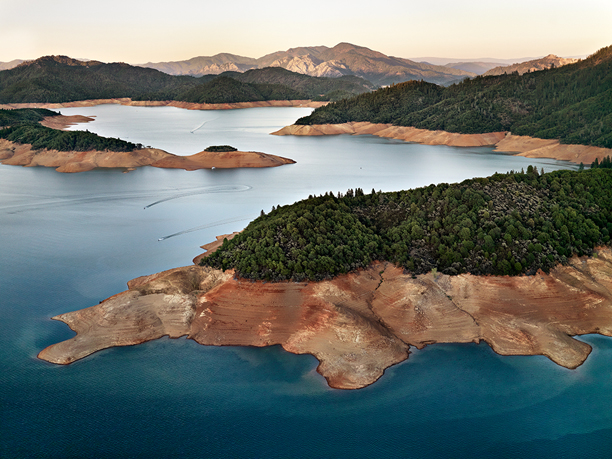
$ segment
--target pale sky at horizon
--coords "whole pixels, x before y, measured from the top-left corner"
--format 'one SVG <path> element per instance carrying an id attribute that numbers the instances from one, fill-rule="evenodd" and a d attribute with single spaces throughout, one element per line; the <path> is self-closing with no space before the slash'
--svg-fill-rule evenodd
<path id="1" fill-rule="evenodd" d="M 108 62 L 124 61 L 134 64 L 152 62 L 185 60 L 197 56 L 209 56 L 224 52 L 257 58 L 270 53 L 294 47 L 323 45 L 331 47 L 340 42 L 349 42 L 391 55 L 405 58 L 429 56 L 468 59 L 491 57 L 505 59 L 554 54 L 561 56 L 588 55 L 612 43 L 612 0 L 584 0 L 580 2 L 563 0 L 516 0 L 512 1 L 478 0 L 440 0 L 436 2 L 397 0 L 388 0 L 375 4 L 341 0 L 311 0 L 307 2 L 283 2 L 279 0 L 238 0 L 227 2 L 203 0 L 148 1 L 122 0 L 56 0 L 52 2 L 37 0 L 0 0 L 0 63 L 16 59 L 33 59 L 44 55 L 59 54 Z"/>

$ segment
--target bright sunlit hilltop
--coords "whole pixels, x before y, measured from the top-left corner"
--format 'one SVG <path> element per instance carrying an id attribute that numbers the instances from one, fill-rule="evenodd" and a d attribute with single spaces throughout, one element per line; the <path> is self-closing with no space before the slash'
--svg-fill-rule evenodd
<path id="1" fill-rule="evenodd" d="M 0 16 L 3 20 L 0 32 L 0 63 L 19 59 L 34 59 L 44 55 L 62 55 L 113 62 L 122 61 L 136 63 L 184 60 L 199 56 L 211 56 L 222 52 L 256 57 L 297 46 L 334 45 L 343 42 L 357 43 L 390 55 L 409 58 L 415 56 L 441 56 L 475 60 L 484 57 L 511 58 L 544 56 L 551 53 L 564 57 L 581 56 L 612 42 L 612 31 L 609 26 L 612 15 L 612 4 L 605 0 L 588 0 L 578 3 L 566 0 L 554 2 L 517 0 L 509 7 L 507 3 L 478 0 L 463 2 L 444 0 L 434 3 L 391 0 L 368 7 L 353 2 L 313 0 L 297 12 L 278 0 L 219 2 L 199 2 L 192 0 L 177 0 L 171 4 L 155 1 L 143 4 L 134 0 L 111 0 L 96 3 L 65 0 L 59 4 L 47 2 L 0 2 Z"/>

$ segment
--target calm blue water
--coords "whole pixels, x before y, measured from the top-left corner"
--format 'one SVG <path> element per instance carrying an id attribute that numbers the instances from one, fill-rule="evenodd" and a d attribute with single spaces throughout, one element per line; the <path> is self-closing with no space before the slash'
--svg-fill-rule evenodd
<path id="1" fill-rule="evenodd" d="M 54 315 L 90 306 L 126 288 L 125 283 L 135 277 L 190 263 L 202 245 L 220 234 L 240 229 L 262 209 L 299 200 L 311 194 L 355 188 L 393 190 L 487 175 L 534 164 L 549 170 L 571 166 L 561 162 L 533 160 L 491 153 L 490 149 L 465 149 L 413 145 L 369 137 L 294 138 L 267 134 L 308 113 L 308 109 L 283 108 L 201 112 L 165 108 L 99 107 L 62 110 L 63 114 L 97 115 L 86 129 L 162 148 L 177 154 L 191 154 L 218 143 L 290 157 L 298 164 L 273 169 L 178 171 L 145 168 L 126 174 L 116 170 L 61 175 L 50 169 L 0 166 L 0 292 L 0 457 L 169 458 L 347 458 L 398 457 L 421 458 L 612 458 L 612 339 L 595 335 L 583 337 L 595 349 L 585 364 L 573 372 L 557 366 L 544 357 L 499 357 L 485 345 L 434 345 L 413 353 L 409 360 L 389 369 L 376 384 L 358 391 L 332 390 L 315 370 L 318 362 L 311 356 L 294 356 L 277 347 L 261 349 L 204 347 L 185 339 L 163 339 L 133 347 L 108 349 L 68 366 L 57 366 L 35 359 L 38 352 L 48 345 L 74 336 L 66 325 L 48 319 Z"/>

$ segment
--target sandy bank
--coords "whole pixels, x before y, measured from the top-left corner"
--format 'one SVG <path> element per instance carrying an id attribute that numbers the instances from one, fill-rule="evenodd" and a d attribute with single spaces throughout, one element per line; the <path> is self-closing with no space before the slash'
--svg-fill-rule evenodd
<path id="1" fill-rule="evenodd" d="M 341 276 L 329 281 L 302 283 L 275 283 L 247 282 L 234 279 L 231 272 L 196 266 L 183 267 L 135 279 L 128 283 L 128 290 L 92 307 L 54 317 L 70 326 L 77 334 L 74 338 L 48 347 L 38 357 L 57 364 L 68 364 L 99 350 L 114 346 L 133 345 L 164 336 L 177 337 L 185 335 L 204 345 L 265 346 L 279 344 L 290 353 L 314 355 L 320 362 L 318 370 L 333 388 L 356 389 L 371 384 L 381 377 L 385 369 L 408 358 L 410 345 L 419 348 L 436 343 L 486 342 L 500 355 L 545 355 L 559 365 L 572 369 L 584 362 L 591 350 L 590 345 L 571 337 L 595 332 L 612 337 L 612 249 L 599 249 L 597 258 L 573 258 L 568 266 L 559 266 L 547 274 L 520 277 L 420 275 L 415 279 L 389 263 L 374 263 L 369 269 Z"/>
<path id="2" fill-rule="evenodd" d="M 213 104 L 203 104 L 175 101 L 134 101 L 129 98 L 113 98 L 111 99 L 100 99 L 59 103 L 28 103 L 0 104 L 0 109 L 39 108 L 55 109 L 81 107 L 89 107 L 106 104 L 116 104 L 128 106 L 142 106 L 151 107 L 168 106 L 192 110 L 216 110 L 237 109 L 263 107 L 298 107 L 317 108 L 327 104 L 329 102 L 320 102 L 308 100 L 291 100 L 248 102 Z"/>
<path id="3" fill-rule="evenodd" d="M 216 240 L 212 242 L 202 245 L 201 248 L 205 250 L 205 252 L 197 256 L 192 260 L 195 265 L 199 265 L 200 261 L 204 258 L 208 256 L 218 249 L 223 243 L 224 239 L 230 240 L 234 238 L 234 237 L 241 232 L 232 232 L 234 233 L 216 236 Z"/>
<path id="4" fill-rule="evenodd" d="M 480 134 L 460 134 L 441 131 L 431 131 L 409 127 L 394 126 L 389 124 L 375 124 L 367 122 L 350 122 L 345 124 L 327 125 L 295 125 L 287 126 L 271 134 L 274 135 L 286 135 L 309 136 L 348 134 L 355 135 L 362 135 L 366 134 L 429 145 L 442 145 L 464 147 L 494 146 L 496 151 L 512 153 L 527 157 L 538 158 L 549 158 L 587 164 L 592 163 L 596 158 L 601 159 L 612 154 L 612 149 L 581 145 L 569 145 L 561 144 L 556 140 L 539 139 L 526 136 L 516 136 L 506 132 L 499 132 Z"/>
<path id="5" fill-rule="evenodd" d="M 81 115 L 75 115 L 69 116 L 59 115 L 57 116 L 53 116 L 45 117 L 43 121 L 40 122 L 40 124 L 46 127 L 59 130 L 64 130 L 71 126 L 82 123 L 90 122 L 95 120 L 94 118 Z"/>
<path id="6" fill-rule="evenodd" d="M 28 167 L 40 166 L 56 168 L 57 172 L 82 172 L 100 168 L 123 168 L 129 170 L 139 167 L 148 166 L 163 168 L 176 168 L 188 170 L 219 168 L 262 167 L 274 167 L 295 162 L 291 159 L 257 152 L 242 152 L 238 151 L 229 153 L 201 152 L 187 157 L 177 156 L 159 149 L 145 148 L 127 152 L 98 151 L 94 150 L 85 152 L 48 150 L 44 149 L 34 150 L 31 145 L 14 143 L 0 138 L 0 163 L 8 165 L 18 165 Z"/>

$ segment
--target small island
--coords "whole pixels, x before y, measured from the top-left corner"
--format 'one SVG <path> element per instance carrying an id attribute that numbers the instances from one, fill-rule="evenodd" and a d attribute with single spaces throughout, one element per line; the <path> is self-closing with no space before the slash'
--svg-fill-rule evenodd
<path id="1" fill-rule="evenodd" d="M 531 167 L 525 172 L 516 172 L 398 192 L 366 194 L 358 188 L 340 196 L 329 193 L 276 209 L 252 221 L 243 232 L 217 237 L 217 241 L 203 246 L 207 252 L 193 260 L 195 264 L 128 281 L 128 290 L 87 309 L 62 314 L 53 318 L 67 323 L 78 335 L 40 351 L 39 359 L 65 365 L 108 347 L 133 345 L 166 336 L 174 338 L 185 336 L 205 345 L 267 346 L 280 345 L 290 353 L 314 355 L 320 362 L 317 370 L 333 388 L 359 389 L 377 381 L 388 367 L 408 359 L 411 345 L 418 349 L 437 343 L 487 342 L 499 355 L 544 355 L 570 370 L 584 363 L 592 348 L 573 336 L 594 333 L 612 336 L 612 251 L 609 246 L 612 227 L 612 171 L 610 159 L 587 171 L 560 171 L 544 174 Z"/>
<path id="2" fill-rule="evenodd" d="M 229 146 L 213 146 L 191 156 L 178 156 L 159 149 L 151 148 L 118 139 L 101 137 L 87 131 L 64 131 L 66 127 L 74 124 L 93 121 L 93 118 L 78 116 L 63 116 L 47 109 L 17 109 L 13 110 L 0 110 L 0 163 L 10 165 L 54 167 L 59 172 L 82 172 L 100 168 L 122 168 L 128 171 L 144 166 L 190 170 L 247 167 L 251 168 L 272 167 L 296 163 L 291 159 L 259 152 L 241 151 Z"/>

